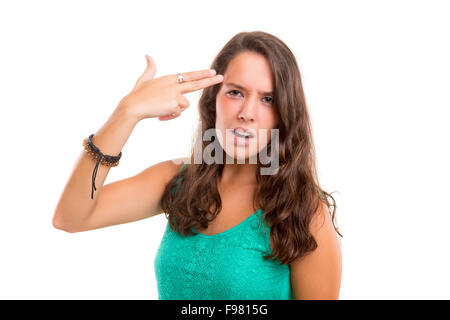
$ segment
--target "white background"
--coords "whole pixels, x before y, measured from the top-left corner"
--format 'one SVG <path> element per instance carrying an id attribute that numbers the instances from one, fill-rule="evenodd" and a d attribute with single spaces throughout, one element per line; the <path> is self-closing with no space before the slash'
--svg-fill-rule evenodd
<path id="1" fill-rule="evenodd" d="M 449 237 L 450 210 L 447 204 L 450 174 L 449 129 L 450 85 L 449 2 L 441 1 L 227 1 L 2 1 L 0 5 L 0 65 L 1 141 L 0 299 L 157 299 L 153 262 L 166 224 L 164 215 L 132 223 L 74 234 L 52 228 L 53 211 L 82 147 L 83 139 L 100 128 L 146 67 L 145 54 L 152 56 L 157 66 L 157 76 L 209 68 L 214 57 L 230 38 L 239 32 L 261 30 L 277 36 L 289 46 L 297 58 L 312 119 L 321 183 L 327 192 L 336 191 L 338 224 L 342 232 L 343 272 L 340 299 L 449 299 L 450 276 Z M 157 162 L 188 155 L 197 114 L 199 91 L 185 95 L 192 104 L 179 118 L 166 122 L 148 118 L 138 124 L 124 147 L 120 165 L 110 170 L 105 184 L 128 177 Z"/>

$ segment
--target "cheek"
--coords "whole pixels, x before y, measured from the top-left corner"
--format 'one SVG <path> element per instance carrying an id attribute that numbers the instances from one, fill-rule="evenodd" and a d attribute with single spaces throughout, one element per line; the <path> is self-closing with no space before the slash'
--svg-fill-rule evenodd
<path id="1" fill-rule="evenodd" d="M 276 127 L 279 120 L 278 114 L 277 110 L 275 106 L 271 106 L 273 107 L 270 110 L 270 114 L 269 118 L 271 119 L 271 127 Z"/>
<path id="2" fill-rule="evenodd" d="M 215 124 L 216 128 L 224 132 L 225 132 L 225 128 L 226 124 L 227 123 L 230 116 L 230 109 L 227 105 L 226 103 L 226 99 L 222 99 L 224 98 L 218 96 L 216 100 L 216 122 Z"/>
<path id="3" fill-rule="evenodd" d="M 233 102 L 223 96 L 216 98 L 216 111 L 217 117 L 223 119 L 223 120 L 228 119 L 233 116 L 234 110 L 236 109 L 234 106 Z"/>
<path id="4" fill-rule="evenodd" d="M 275 109 L 271 109 L 266 111 L 264 115 L 263 114 L 264 123 L 262 123 L 261 127 L 266 129 L 266 133 L 265 135 L 268 143 L 271 139 L 271 133 L 272 129 L 276 129 L 277 127 L 278 121 L 278 117 Z"/>
<path id="5" fill-rule="evenodd" d="M 266 109 L 263 115 L 262 114 L 262 119 L 264 119 L 264 123 L 262 124 L 264 128 L 268 128 L 269 129 L 278 127 L 277 126 L 278 120 L 278 116 L 276 110 L 274 109 Z"/>

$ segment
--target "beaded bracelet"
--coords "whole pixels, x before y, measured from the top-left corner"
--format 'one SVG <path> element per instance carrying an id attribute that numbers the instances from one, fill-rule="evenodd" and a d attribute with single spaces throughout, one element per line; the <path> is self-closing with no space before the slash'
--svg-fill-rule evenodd
<path id="1" fill-rule="evenodd" d="M 96 165 L 94 168 L 92 179 L 92 184 L 91 199 L 93 199 L 93 192 L 97 189 L 95 185 L 95 180 L 99 164 L 102 164 L 111 167 L 117 166 L 122 155 L 121 151 L 118 156 L 105 155 L 101 152 L 99 148 L 95 146 L 91 140 L 94 135 L 92 133 L 89 137 L 84 139 L 83 144 L 85 150 L 90 157 L 97 161 Z"/>

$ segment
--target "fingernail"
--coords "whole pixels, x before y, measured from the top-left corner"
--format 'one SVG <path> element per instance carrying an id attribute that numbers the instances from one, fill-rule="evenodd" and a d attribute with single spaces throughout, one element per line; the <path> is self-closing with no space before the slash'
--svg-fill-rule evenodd
<path id="1" fill-rule="evenodd" d="M 216 73 L 216 70 L 212 69 L 210 69 L 210 73 L 213 75 L 217 74 Z"/>
<path id="2" fill-rule="evenodd" d="M 219 75 L 221 74 L 217 75 L 217 78 L 219 81 L 223 80 L 223 75 Z"/>
<path id="3" fill-rule="evenodd" d="M 170 114 L 173 116 L 174 116 L 177 114 L 175 113 Z"/>

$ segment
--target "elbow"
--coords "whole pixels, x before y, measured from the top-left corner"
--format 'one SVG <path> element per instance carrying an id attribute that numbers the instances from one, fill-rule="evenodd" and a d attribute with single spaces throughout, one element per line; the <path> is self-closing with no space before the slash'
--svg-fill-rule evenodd
<path id="1" fill-rule="evenodd" d="M 62 223 L 61 219 L 59 218 L 59 214 L 55 213 L 52 220 L 52 224 L 55 229 L 61 230 L 69 233 L 73 233 L 78 232 L 70 228 L 66 225 Z"/>

